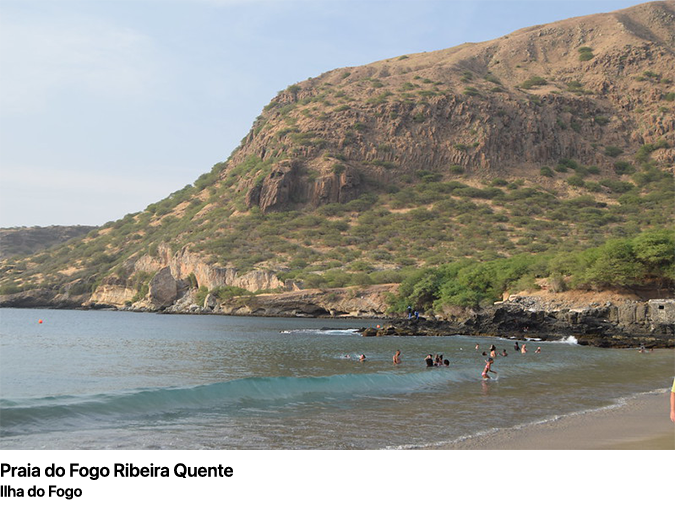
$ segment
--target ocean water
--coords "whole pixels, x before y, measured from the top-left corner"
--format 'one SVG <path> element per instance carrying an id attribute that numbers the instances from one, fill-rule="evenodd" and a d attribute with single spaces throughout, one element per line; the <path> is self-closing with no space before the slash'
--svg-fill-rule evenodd
<path id="1" fill-rule="evenodd" d="M 636 395 L 662 391 L 672 384 L 675 362 L 672 349 L 640 354 L 635 349 L 609 350 L 578 345 L 573 337 L 554 342 L 528 340 L 528 354 L 515 353 L 513 339 L 462 337 L 360 337 L 355 328 L 383 324 L 375 321 L 363 321 L 148 314 L 102 311 L 0 309 L 0 449 L 391 449 L 435 447 L 502 428 L 511 428 L 620 404 Z M 485 357 L 480 354 L 493 344 L 508 357 L 497 357 L 493 368 L 498 374 L 488 382 L 481 378 Z M 441 352 L 450 362 L 450 368 L 426 368 L 423 357 Z M 402 365 L 393 365 L 391 358 L 398 348 L 402 351 Z"/>

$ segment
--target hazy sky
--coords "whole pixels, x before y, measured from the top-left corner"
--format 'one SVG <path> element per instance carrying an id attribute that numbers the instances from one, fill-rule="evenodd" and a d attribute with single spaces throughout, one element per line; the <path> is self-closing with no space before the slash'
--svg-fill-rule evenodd
<path id="1" fill-rule="evenodd" d="M 605 0 L 397 0 L 0 0 L 0 227 L 79 224 L 98 225 L 138 211 L 193 182 L 216 163 L 225 160 L 251 127 L 252 122 L 277 92 L 294 83 L 339 67 L 360 65 L 405 54 L 442 49 L 463 43 L 489 40 L 527 26 L 636 5 L 639 1 Z"/>

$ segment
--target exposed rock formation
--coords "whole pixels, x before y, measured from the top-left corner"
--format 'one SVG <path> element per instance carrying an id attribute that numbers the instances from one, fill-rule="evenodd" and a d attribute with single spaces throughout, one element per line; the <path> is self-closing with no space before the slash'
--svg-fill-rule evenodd
<path id="1" fill-rule="evenodd" d="M 474 313 L 467 319 L 435 320 L 395 320 L 390 326 L 378 331 L 364 331 L 364 335 L 452 335 L 456 334 L 507 337 L 522 340 L 533 338 L 556 340 L 574 336 L 580 343 L 603 347 L 675 347 L 675 299 L 650 300 L 646 302 L 630 301 L 616 304 L 609 302 L 601 306 L 591 306 L 573 309 L 544 310 L 542 302 L 532 298 L 517 298 Z"/>
<path id="2" fill-rule="evenodd" d="M 226 286 L 238 287 L 252 292 L 287 288 L 286 284 L 278 279 L 275 274 L 267 271 L 251 271 L 240 275 L 235 268 L 223 268 L 208 264 L 199 256 L 191 253 L 186 247 L 173 255 L 170 247 L 164 244 L 159 247 L 156 256 L 145 255 L 135 261 L 129 262 L 127 266 L 129 273 L 127 277 L 112 276 L 106 277 L 91 296 L 90 304 L 120 307 L 127 307 L 136 298 L 131 307 L 136 310 L 162 310 L 173 305 L 187 294 L 193 294 L 188 290 L 203 287 L 209 290 Z M 143 287 L 131 287 L 135 274 L 149 274 L 147 296 L 137 296 Z"/>

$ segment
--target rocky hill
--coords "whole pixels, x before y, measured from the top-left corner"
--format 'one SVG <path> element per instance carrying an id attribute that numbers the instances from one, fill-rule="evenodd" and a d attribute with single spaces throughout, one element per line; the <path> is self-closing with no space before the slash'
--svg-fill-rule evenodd
<path id="1" fill-rule="evenodd" d="M 334 70 L 291 86 L 278 94 L 264 109 L 231 157 L 171 196 L 42 256 L 4 261 L 0 267 L 0 304 L 101 305 L 147 310 L 227 307 L 229 301 L 262 291 L 277 292 L 397 283 L 415 268 L 437 266 L 456 260 L 483 262 L 525 254 L 566 254 L 598 246 L 613 238 L 631 238 L 646 230 L 667 228 L 672 221 L 675 122 L 675 1 L 666 1 L 528 28 L 489 42 L 469 43 L 446 50 L 400 56 L 363 66 Z"/>
<path id="2" fill-rule="evenodd" d="M 656 2 L 621 11 L 528 28 L 492 41 L 459 46 L 451 49 L 394 58 L 361 67 L 335 70 L 290 87 L 278 95 L 264 110 L 239 149 L 219 175 L 220 183 L 230 180 L 234 192 L 243 195 L 247 208 L 257 206 L 265 213 L 305 204 L 313 206 L 349 201 L 376 187 L 405 181 L 403 176 L 422 171 L 448 179 L 467 172 L 474 181 L 514 175 L 552 185 L 540 177 L 541 167 L 554 167 L 567 158 L 611 173 L 616 167 L 617 157 L 631 158 L 643 144 L 662 142 L 672 145 L 674 126 L 672 106 L 672 79 L 674 28 L 673 2 Z M 675 151 L 665 144 L 652 157 L 672 167 Z"/>

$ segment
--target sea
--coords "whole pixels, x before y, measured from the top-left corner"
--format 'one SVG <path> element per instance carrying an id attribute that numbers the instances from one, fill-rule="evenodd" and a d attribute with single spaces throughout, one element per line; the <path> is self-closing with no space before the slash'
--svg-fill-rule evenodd
<path id="1" fill-rule="evenodd" d="M 238 317 L 214 315 L 178 315 L 125 312 L 2 308 L 0 314 L 0 450 L 391 450 L 445 447 L 501 429 L 513 429 L 609 407 L 617 407 L 638 396 L 666 391 L 672 385 L 675 357 L 673 349 L 642 353 L 637 349 L 606 349 L 579 345 L 574 337 L 561 337 L 557 342 L 527 338 L 527 354 L 516 351 L 514 338 L 453 336 L 445 337 L 362 337 L 358 328 L 385 326 L 385 321 L 331 319 Z M 508 356 L 497 355 L 490 381 L 481 376 L 490 345 Z M 442 354 L 449 367 L 426 367 L 426 355 Z M 396 349 L 401 351 L 401 364 L 391 362 Z"/>

